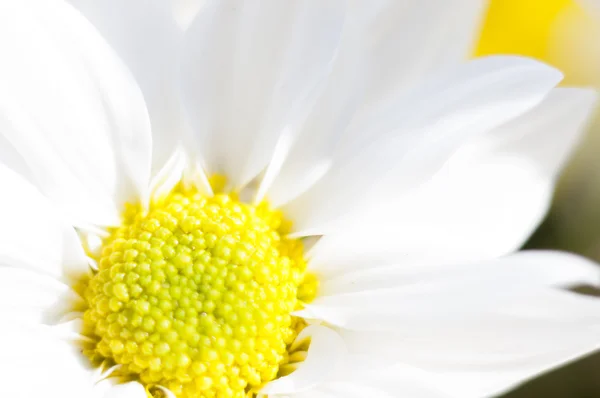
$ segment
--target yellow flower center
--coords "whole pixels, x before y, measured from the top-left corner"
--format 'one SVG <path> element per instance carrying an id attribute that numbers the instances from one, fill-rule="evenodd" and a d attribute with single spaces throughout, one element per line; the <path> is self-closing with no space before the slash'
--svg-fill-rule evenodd
<path id="1" fill-rule="evenodd" d="M 84 352 L 96 363 L 120 365 L 114 374 L 121 378 L 138 380 L 145 385 L 150 396 L 157 386 L 166 387 L 178 397 L 251 397 L 266 383 L 284 372 L 284 365 L 294 360 L 287 350 L 305 323 L 289 314 L 316 295 L 316 278 L 307 277 L 302 241 L 286 238 L 290 225 L 279 212 L 270 209 L 267 204 L 251 205 L 240 202 L 234 194 L 218 194 L 209 198 L 197 192 L 178 189 L 145 212 L 132 205 L 127 209 L 122 226 L 114 230 L 104 244 L 98 262 L 98 271 L 89 281 L 84 295 L 89 307 L 84 314 L 84 333 L 94 341 Z"/>

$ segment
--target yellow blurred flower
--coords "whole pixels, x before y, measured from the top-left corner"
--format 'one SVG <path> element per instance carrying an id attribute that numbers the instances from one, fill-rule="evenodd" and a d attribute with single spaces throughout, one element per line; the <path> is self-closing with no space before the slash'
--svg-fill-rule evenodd
<path id="1" fill-rule="evenodd" d="M 548 42 L 555 24 L 561 14 L 574 5 L 574 1 L 568 0 L 498 0 L 491 2 L 482 33 L 481 38 L 476 50 L 476 55 L 485 55 L 501 53 L 513 53 L 531 56 L 543 59 L 548 59 Z"/>

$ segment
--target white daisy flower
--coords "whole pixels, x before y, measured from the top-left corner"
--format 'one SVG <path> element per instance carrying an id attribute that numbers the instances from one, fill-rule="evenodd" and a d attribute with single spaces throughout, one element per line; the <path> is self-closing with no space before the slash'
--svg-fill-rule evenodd
<path id="1" fill-rule="evenodd" d="M 421 1 L 375 5 L 355 4 L 349 13 L 343 1 L 215 1 L 205 5 L 185 32 L 175 20 L 168 1 L 73 1 L 85 16 L 59 0 L 17 0 L 0 2 L 0 149 L 2 194 L 0 198 L 0 311 L 3 321 L 0 363 L 2 392 L 12 397 L 218 397 L 476 397 L 497 393 L 536 374 L 597 349 L 600 326 L 600 302 L 561 289 L 599 281 L 596 267 L 584 259 L 560 253 L 534 252 L 509 254 L 520 246 L 545 213 L 558 170 L 578 138 L 595 98 L 586 90 L 554 88 L 562 77 L 556 70 L 528 59 L 497 57 L 460 64 L 469 47 L 482 5 L 472 0 L 425 6 Z"/>

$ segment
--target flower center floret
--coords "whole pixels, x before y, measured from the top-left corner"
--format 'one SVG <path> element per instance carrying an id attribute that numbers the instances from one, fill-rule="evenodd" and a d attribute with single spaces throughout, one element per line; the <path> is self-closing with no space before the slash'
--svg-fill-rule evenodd
<path id="1" fill-rule="evenodd" d="M 315 293 L 315 278 L 306 278 L 302 241 L 285 238 L 289 226 L 280 213 L 269 208 L 267 204 L 251 205 L 240 202 L 234 194 L 220 194 L 210 197 L 180 188 L 145 212 L 131 205 L 126 212 L 123 224 L 105 240 L 98 262 L 98 271 L 89 281 L 84 295 L 89 306 L 84 315 L 84 333 L 95 341 L 85 352 L 93 361 L 118 365 L 116 373 L 120 377 L 139 380 L 151 391 L 156 386 L 166 387 L 178 397 L 247 397 L 278 375 L 280 367 L 288 362 L 287 348 L 302 328 L 302 322 L 289 314 Z"/>

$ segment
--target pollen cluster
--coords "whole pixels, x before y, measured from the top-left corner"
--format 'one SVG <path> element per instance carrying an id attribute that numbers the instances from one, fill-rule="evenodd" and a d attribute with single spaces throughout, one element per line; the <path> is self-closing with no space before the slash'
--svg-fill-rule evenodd
<path id="1" fill-rule="evenodd" d="M 251 205 L 240 202 L 234 194 L 220 194 L 210 197 L 179 188 L 159 203 L 154 203 L 146 213 L 132 206 L 126 211 L 123 224 L 105 241 L 98 263 L 98 271 L 89 281 L 84 295 L 89 307 L 84 314 L 84 332 L 95 342 L 84 352 L 93 360 L 119 365 L 117 372 L 120 377 L 139 380 L 151 391 L 156 386 L 166 387 L 178 397 L 251 397 L 265 383 L 277 377 L 280 367 L 288 362 L 287 348 L 302 327 L 302 322 L 289 314 L 301 305 L 299 294 L 306 300 L 306 292 L 315 292 L 315 278 L 306 278 L 302 242 L 284 237 L 290 227 L 279 212 L 271 210 L 267 204 Z"/>

